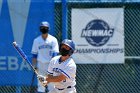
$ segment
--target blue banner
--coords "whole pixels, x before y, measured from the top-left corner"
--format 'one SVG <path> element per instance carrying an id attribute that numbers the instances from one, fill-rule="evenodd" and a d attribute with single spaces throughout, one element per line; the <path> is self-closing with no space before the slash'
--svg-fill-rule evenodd
<path id="1" fill-rule="evenodd" d="M 54 1 L 52 0 L 7 0 L 3 0 L 1 1 L 0 2 L 0 42 L 0 85 L 30 85 L 32 79 L 33 73 L 30 68 L 30 67 L 19 55 L 12 45 L 12 42 L 15 41 L 19 44 L 25 53 L 29 58 L 31 61 L 31 50 L 34 38 L 36 38 L 39 34 L 40 36 L 39 25 L 41 21 L 48 21 L 50 24 L 50 29 L 51 29 L 49 33 L 53 35 L 54 35 Z M 35 79 L 34 84 L 36 84 L 36 80 Z"/>

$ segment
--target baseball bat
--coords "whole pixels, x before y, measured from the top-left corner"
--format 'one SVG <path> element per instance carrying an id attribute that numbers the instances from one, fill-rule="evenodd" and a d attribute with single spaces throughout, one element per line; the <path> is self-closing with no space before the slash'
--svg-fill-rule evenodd
<path id="1" fill-rule="evenodd" d="M 28 58 L 24 52 L 16 42 L 14 42 L 12 43 L 14 47 L 22 58 L 28 63 L 31 68 L 35 73 L 37 76 L 39 75 L 37 71 L 32 65 Z M 41 82 L 40 80 L 40 82 L 42 85 L 43 86 L 45 87 L 47 85 L 43 83 L 45 83 L 46 82 Z"/>
<path id="2" fill-rule="evenodd" d="M 39 75 L 37 71 L 32 65 L 28 58 L 24 52 L 16 42 L 14 42 L 12 43 L 14 47 L 21 57 L 28 63 L 31 68 L 35 73 L 37 75 Z"/>

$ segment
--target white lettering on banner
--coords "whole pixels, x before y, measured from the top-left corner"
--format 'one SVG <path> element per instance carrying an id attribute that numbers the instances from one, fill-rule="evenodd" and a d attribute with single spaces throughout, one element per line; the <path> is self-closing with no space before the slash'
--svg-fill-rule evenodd
<path id="1" fill-rule="evenodd" d="M 18 59 L 15 57 L 8 57 L 8 70 L 18 70 L 19 67 L 18 63 Z"/>
<path id="2" fill-rule="evenodd" d="M 0 56 L 0 68 L 1 72 L 3 70 L 11 70 L 9 71 L 13 70 L 11 71 L 15 70 L 13 71 L 17 70 L 21 70 L 20 71 L 25 69 L 30 70 L 31 70 L 31 69 L 28 63 L 26 62 L 24 62 L 24 60 L 20 60 L 23 62 L 20 62 L 20 64 L 18 63 L 19 61 L 17 57 L 11 56 L 6 57 L 8 56 Z"/>
<path id="3" fill-rule="evenodd" d="M 29 70 L 31 70 L 31 69 L 27 62 L 22 62 L 21 67 L 20 65 L 20 70 L 22 70 L 26 68 Z M 24 60 L 23 59 L 23 61 L 24 61 Z"/>
<path id="4" fill-rule="evenodd" d="M 73 8 L 71 14 L 71 23 L 72 39 L 76 44 L 76 50 L 73 56 L 73 58 L 77 64 L 112 64 L 121 63 L 121 64 L 125 62 L 124 57 L 125 56 L 124 53 L 124 9 L 122 8 L 87 8 L 85 9 Z M 77 24 L 79 25 L 81 26 L 77 26 Z"/>
<path id="5" fill-rule="evenodd" d="M 14 40 L 15 40 L 20 44 L 18 45 L 22 46 L 24 38 L 25 30 L 26 30 L 25 27 L 26 29 L 26 24 L 28 16 L 28 14 L 30 6 L 31 0 L 28 0 L 28 2 L 25 2 L 25 0 L 20 0 L 18 3 L 17 0 L 13 1 L 14 0 L 9 0 L 7 1 L 8 3 L 9 9 L 11 21 L 13 32 L 14 36 Z"/>
<path id="6" fill-rule="evenodd" d="M 110 36 L 110 38 L 113 34 L 111 33 L 113 33 L 113 29 L 111 30 L 83 30 L 82 35 L 82 37 L 86 37 L 99 36 Z"/>
<path id="7" fill-rule="evenodd" d="M 110 49 L 112 48 L 108 48 L 102 49 L 104 48 L 100 49 L 93 49 L 92 48 L 90 49 L 91 48 L 87 49 L 82 48 L 84 49 L 80 48 L 82 49 L 76 49 L 75 53 L 123 53 L 124 51 L 124 49 L 122 48 L 114 48 Z"/>
<path id="8" fill-rule="evenodd" d="M 5 61 L 6 57 L 0 57 L 0 70 L 7 70 L 6 66 L 6 62 Z"/>

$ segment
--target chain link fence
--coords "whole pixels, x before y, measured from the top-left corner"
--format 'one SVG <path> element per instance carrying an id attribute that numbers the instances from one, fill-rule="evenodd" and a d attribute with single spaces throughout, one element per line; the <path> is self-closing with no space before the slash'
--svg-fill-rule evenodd
<path id="1" fill-rule="evenodd" d="M 94 2 L 84 2 L 86 3 L 80 2 L 69 2 L 68 4 L 67 2 L 68 8 L 68 20 L 67 18 L 68 24 L 68 38 L 71 38 L 71 9 L 74 8 L 118 8 L 123 7 L 124 9 L 124 25 L 125 29 L 124 33 L 125 37 L 125 54 L 126 58 L 125 60 L 125 64 L 77 64 L 77 75 L 76 79 L 77 85 L 76 84 L 77 92 L 78 93 L 140 93 L 140 66 L 139 59 L 136 59 L 132 57 L 138 57 L 140 54 L 139 48 L 140 44 L 140 34 L 140 8 L 139 10 L 140 3 L 130 3 L 132 2 L 127 3 L 123 3 L 119 2 L 119 3 L 108 2 L 104 3 Z M 59 42 L 63 41 L 62 40 L 62 6 L 61 2 L 56 2 L 55 5 L 55 35 Z M 0 93 L 16 93 L 16 86 L 0 86 Z M 33 93 L 35 92 L 30 92 L 31 89 L 34 90 L 36 89 L 36 86 L 31 86 L 33 87 L 27 86 L 22 86 L 21 89 L 21 93 Z M 127 58 L 128 56 L 132 58 Z"/>
<path id="2" fill-rule="evenodd" d="M 139 36 L 140 32 L 139 19 L 140 16 L 139 3 L 119 3 L 115 2 L 109 3 L 94 3 L 96 2 L 78 3 L 80 2 L 75 3 L 71 2 L 72 3 L 68 3 L 68 38 L 71 38 L 71 12 L 72 8 L 124 8 L 124 15 L 125 39 L 125 54 L 126 58 L 125 60 L 125 64 L 77 64 L 77 79 L 76 77 L 77 83 L 76 87 L 78 93 L 140 93 L 140 78 L 139 80 L 140 74 L 139 68 L 140 69 L 139 59 L 133 59 L 134 56 L 135 57 L 140 55 L 139 46 Z M 60 6 L 56 6 L 56 10 L 60 12 L 61 12 L 61 6 L 59 5 Z M 61 17 L 59 17 L 55 19 L 59 21 Z M 128 59 L 127 60 L 128 55 L 129 57 L 131 56 L 132 58 Z M 77 26 L 79 26 L 78 23 Z M 93 16 L 95 15 L 90 15 Z"/>

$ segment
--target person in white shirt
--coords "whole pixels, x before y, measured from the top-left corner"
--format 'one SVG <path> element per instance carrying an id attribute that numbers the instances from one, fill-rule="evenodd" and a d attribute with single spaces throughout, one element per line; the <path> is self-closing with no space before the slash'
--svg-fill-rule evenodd
<path id="1" fill-rule="evenodd" d="M 50 29 L 50 26 L 48 22 L 47 21 L 43 21 L 42 23 L 41 21 L 40 27 L 40 31 L 42 34 L 36 38 L 35 38 L 33 42 L 32 51 L 31 50 L 33 57 L 32 59 L 33 65 L 36 69 L 37 68 L 39 74 L 42 75 L 47 75 L 47 69 L 50 61 L 52 57 L 56 56 L 59 52 L 59 48 L 57 39 L 53 36 L 49 34 L 48 33 Z M 37 89 L 38 93 L 45 93 L 45 87 L 43 87 L 40 83 L 39 81 L 38 83 L 38 87 Z M 51 84 L 49 85 L 48 83 L 48 90 L 54 89 L 52 88 L 55 87 Z"/>
<path id="2" fill-rule="evenodd" d="M 75 45 L 73 41 L 68 39 L 64 39 L 66 40 L 63 40 L 60 46 L 60 55 L 56 56 L 53 58 L 51 60 L 49 64 L 48 71 L 49 74 L 45 76 L 41 75 L 39 75 L 37 76 L 40 81 L 46 85 L 52 82 L 53 82 L 53 83 L 55 87 L 52 91 L 49 91 L 49 93 L 76 93 L 76 89 L 75 87 L 76 83 L 75 79 L 76 75 L 76 65 L 71 55 L 73 54 L 75 49 Z"/>

